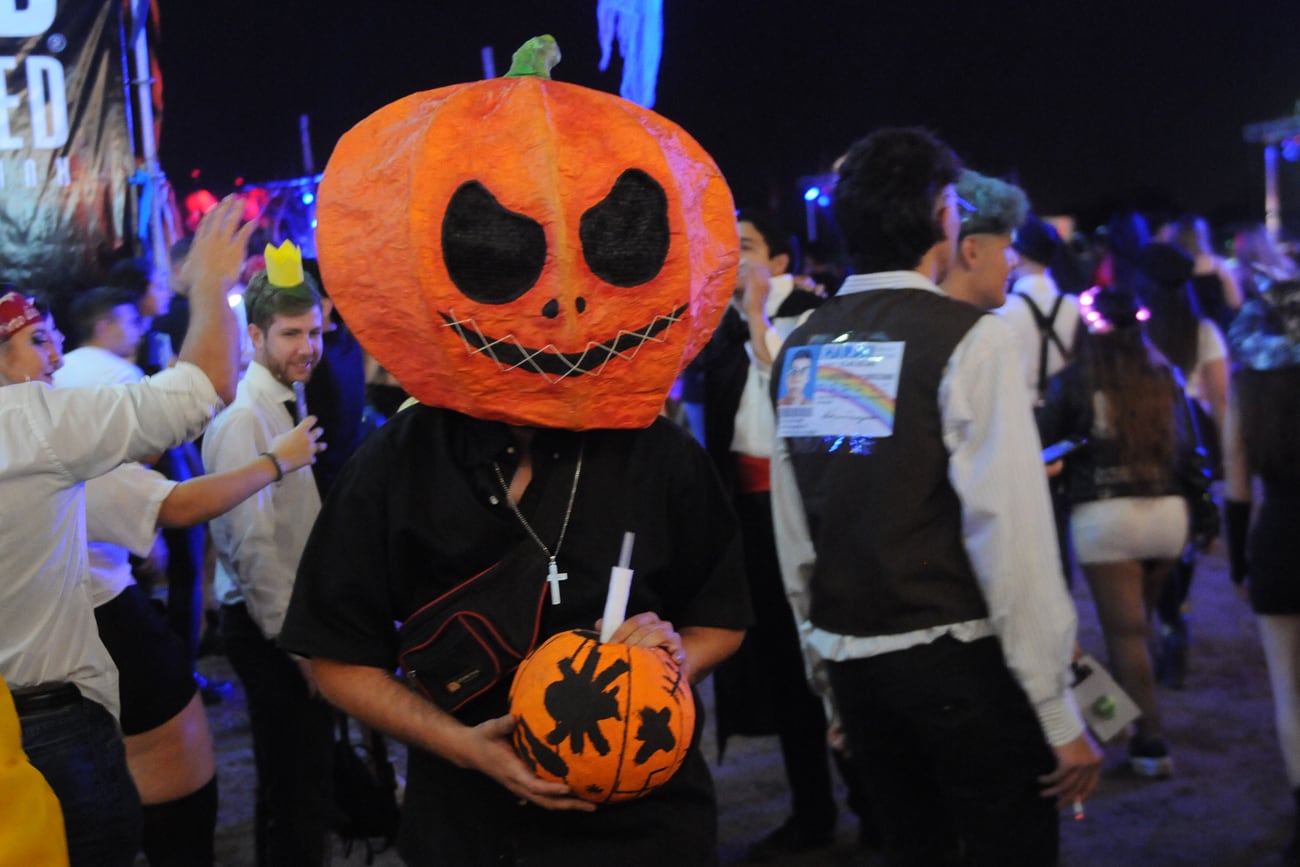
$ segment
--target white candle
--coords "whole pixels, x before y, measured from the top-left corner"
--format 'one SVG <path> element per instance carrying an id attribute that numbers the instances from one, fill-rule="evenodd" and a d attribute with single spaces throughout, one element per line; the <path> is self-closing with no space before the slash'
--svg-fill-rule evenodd
<path id="1" fill-rule="evenodd" d="M 625 532 L 618 565 L 611 568 L 609 586 L 603 614 L 600 638 L 601 643 L 607 643 L 625 619 L 628 600 L 633 571 L 629 566 L 635 534 L 631 532 Z"/>

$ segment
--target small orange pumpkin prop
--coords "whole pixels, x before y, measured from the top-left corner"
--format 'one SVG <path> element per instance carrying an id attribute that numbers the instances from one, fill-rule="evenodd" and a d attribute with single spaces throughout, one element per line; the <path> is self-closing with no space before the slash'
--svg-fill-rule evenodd
<path id="1" fill-rule="evenodd" d="M 379 110 L 345 134 L 336 147 L 319 188 L 317 241 L 321 268 L 332 298 L 366 349 L 420 402 L 507 423 L 573 429 L 646 427 L 660 410 L 675 377 L 707 341 L 733 290 L 738 247 L 731 193 L 712 159 L 681 128 L 652 112 L 609 94 L 549 80 L 549 64 L 559 57 L 552 38 L 540 37 L 520 48 L 509 76 L 414 94 Z M 531 52 L 553 55 L 530 72 Z"/>
<path id="2" fill-rule="evenodd" d="M 568 783 L 577 797 L 594 802 L 617 802 L 641 797 L 671 778 L 684 759 L 694 734 L 695 709 L 691 688 L 682 671 L 662 649 L 600 643 L 595 632 L 575 630 L 552 636 L 525 659 L 515 674 L 510 693 L 510 711 L 517 720 L 513 743 L 517 752 L 541 778 Z"/>

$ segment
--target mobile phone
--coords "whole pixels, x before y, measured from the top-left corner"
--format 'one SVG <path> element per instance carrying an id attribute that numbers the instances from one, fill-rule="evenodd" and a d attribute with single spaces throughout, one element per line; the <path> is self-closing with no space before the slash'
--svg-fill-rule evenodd
<path id="1" fill-rule="evenodd" d="M 1082 437 L 1068 438 L 1057 442 L 1047 447 L 1042 450 L 1042 459 L 1045 464 L 1052 464 L 1087 444 L 1087 439 Z"/>

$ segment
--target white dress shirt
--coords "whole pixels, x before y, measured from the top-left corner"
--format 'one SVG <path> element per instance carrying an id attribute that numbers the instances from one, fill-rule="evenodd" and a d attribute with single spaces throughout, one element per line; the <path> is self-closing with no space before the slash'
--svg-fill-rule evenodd
<path id="1" fill-rule="evenodd" d="M 1058 747 L 1080 736 L 1083 724 L 1068 687 L 1067 673 L 1075 641 L 1077 617 L 1062 576 L 1040 445 L 1008 328 L 997 316 L 982 316 L 954 349 L 941 380 L 938 397 L 951 483 L 961 502 L 964 543 L 989 612 L 988 618 L 900 634 L 866 637 L 839 635 L 811 626 L 808 587 L 816 557 L 785 440 L 777 436 L 771 468 L 774 522 L 783 575 L 817 688 L 826 687 L 819 663 L 867 657 L 929 643 L 946 634 L 965 642 L 996 635 L 1011 671 L 1030 699 L 1048 743 Z M 942 294 L 942 290 L 917 272 L 903 271 L 850 276 L 838 294 L 916 287 Z"/>
<path id="2" fill-rule="evenodd" d="M 221 604 L 245 603 L 252 618 L 268 640 L 279 635 L 291 593 L 297 566 L 320 507 L 320 499 L 309 465 L 286 474 L 283 480 L 262 489 L 209 524 L 218 557 L 214 589 Z M 269 449 L 273 439 L 293 428 L 293 420 L 283 403 L 294 399 L 294 392 L 278 380 L 263 366 L 254 360 L 239 385 L 236 399 L 211 425 L 203 441 L 203 463 L 210 473 L 226 472 L 244 466 Z"/>
<path id="3" fill-rule="evenodd" d="M 123 384 L 137 382 L 144 378 L 143 371 L 134 363 L 100 347 L 82 346 L 63 356 L 63 365 L 54 374 L 54 385 L 59 388 Z"/>
<path id="4" fill-rule="evenodd" d="M 130 462 L 87 482 L 85 486 L 86 520 L 92 605 L 96 608 L 114 599 L 127 587 L 135 583 L 129 559 L 131 553 L 143 558 L 149 556 L 157 536 L 157 521 L 161 505 L 178 483 L 136 462 Z"/>
<path id="5" fill-rule="evenodd" d="M 89 482 L 86 491 L 87 532 L 92 602 L 95 608 L 110 601 L 135 582 L 129 560 L 131 552 L 143 557 L 148 556 L 156 534 L 155 519 L 162 501 L 170 491 L 170 487 L 152 502 L 147 498 L 138 504 L 147 507 L 140 510 L 126 485 L 143 483 L 145 477 L 136 472 L 149 473 L 140 464 L 131 463 Z M 100 347 L 82 346 L 64 356 L 63 366 L 54 374 L 55 386 L 61 388 L 125 384 L 143 380 L 143 371 L 132 362 Z M 147 541 L 140 532 L 148 519 Z M 129 541 L 116 542 L 120 537 Z"/>
<path id="6" fill-rule="evenodd" d="M 52 389 L 38 382 L 0 387 L 0 674 L 14 688 L 61 681 L 72 681 L 86 697 L 118 713 L 117 670 L 98 635 L 89 593 L 83 482 L 128 461 L 169 448 L 197 435 L 221 403 L 202 370 L 183 363 L 138 384 L 111 387 Z"/>

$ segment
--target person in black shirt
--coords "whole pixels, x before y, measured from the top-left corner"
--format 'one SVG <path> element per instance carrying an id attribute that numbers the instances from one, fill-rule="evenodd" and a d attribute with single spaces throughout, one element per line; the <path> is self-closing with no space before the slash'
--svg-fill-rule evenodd
<path id="1" fill-rule="evenodd" d="M 504 82 L 520 100 L 420 147 L 420 154 L 464 157 L 481 180 L 427 178 L 454 186 L 431 241 L 447 270 L 423 268 L 427 250 L 395 241 L 363 257 L 352 228 L 373 220 L 368 239 L 403 231 L 373 207 L 389 207 L 411 195 L 390 168 L 414 153 L 393 131 L 393 105 L 360 124 L 339 143 L 320 189 L 318 246 L 335 298 L 363 345 L 422 403 L 400 411 L 369 437 L 336 480 L 307 544 L 279 640 L 282 649 L 308 657 L 322 695 L 352 717 L 411 744 L 398 848 L 410 865 L 716 866 L 716 808 L 711 779 L 695 736 L 681 767 L 663 784 L 637 800 L 596 806 L 538 775 L 514 752 L 507 695 L 513 670 L 527 652 L 560 631 L 595 627 L 603 612 L 611 568 L 620 563 L 626 533 L 635 533 L 628 614 L 608 642 L 663 649 L 694 684 L 737 648 L 751 619 L 737 520 L 703 449 L 658 412 L 675 375 L 706 340 L 735 282 L 733 203 L 716 165 L 694 146 L 660 165 L 604 137 L 605 114 L 591 114 L 583 137 L 560 136 L 536 100 L 606 97 L 544 81 L 559 53 L 549 36 L 522 47 L 508 77 L 465 87 L 495 94 Z M 598 192 L 536 180 L 528 170 L 491 181 L 501 155 L 485 142 L 537 117 L 528 139 L 609 155 L 617 169 Z M 541 229 L 539 214 L 581 211 L 573 226 Z M 445 617 L 439 629 L 414 637 L 432 614 Z M 526 330 L 540 324 L 550 334 L 530 347 Z M 503 329 L 498 340 L 484 337 L 487 316 Z M 393 678 L 398 665 L 423 695 Z M 685 232 L 669 197 L 686 205 Z M 397 113 L 429 99 L 423 94 L 406 99 Z M 451 305 L 444 311 L 429 303 L 435 293 Z M 641 123 L 668 123 L 643 111 Z"/>
<path id="2" fill-rule="evenodd" d="M 713 864 L 715 856 L 713 788 L 697 743 L 672 781 L 641 800 L 592 809 L 560 784 L 542 782 L 516 757 L 508 741 L 514 723 L 507 714 L 508 675 L 454 717 L 399 684 L 390 674 L 398 666 L 398 623 L 465 580 L 487 569 L 516 547 L 535 545 L 511 509 L 496 473 L 498 468 L 520 510 L 569 576 L 560 586 L 561 605 L 541 604 L 540 635 L 592 626 L 603 610 L 609 568 L 617 562 L 623 531 L 636 532 L 629 619 L 613 641 L 668 646 L 682 659 L 694 683 L 735 648 L 750 618 L 736 520 L 704 452 L 665 418 L 644 430 L 577 432 L 513 427 L 421 405 L 401 412 L 369 439 L 341 475 L 307 545 L 280 642 L 289 651 L 310 656 L 324 695 L 355 717 L 412 744 L 404 812 L 400 846 L 409 863 L 494 864 L 531 863 L 563 852 L 565 864 Z M 567 533 L 556 546 L 575 474 L 580 472 Z M 541 551 L 529 577 L 537 594 L 546 591 Z"/>

